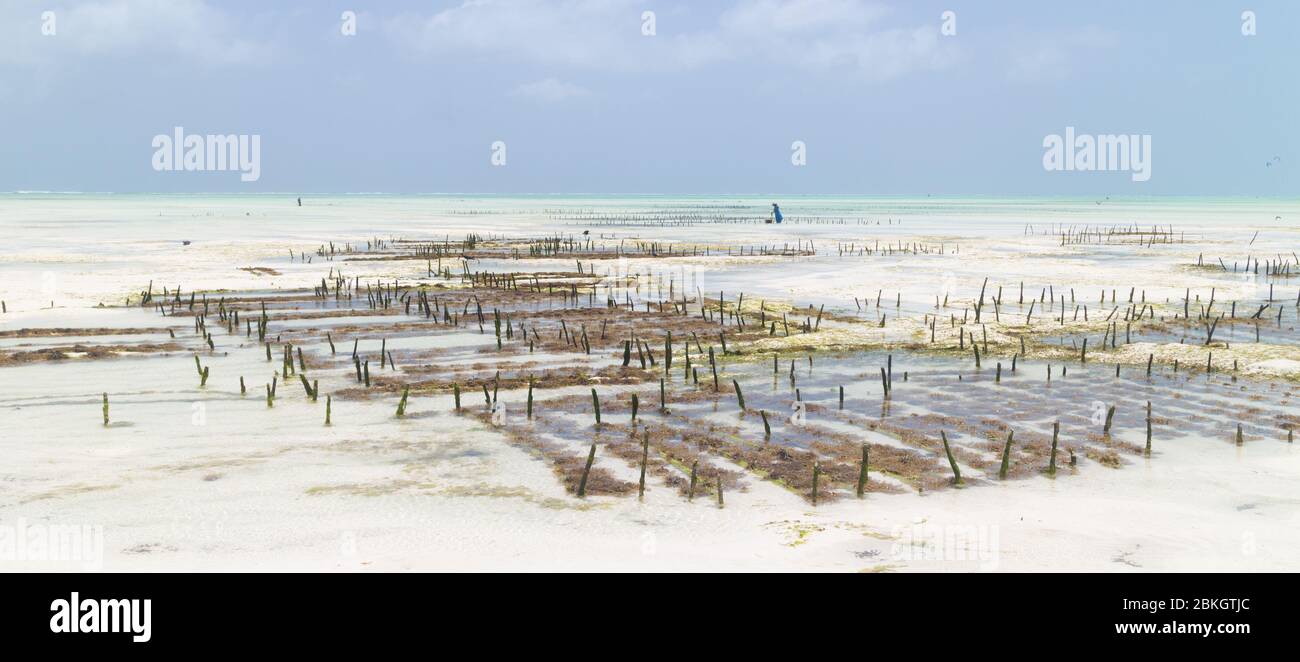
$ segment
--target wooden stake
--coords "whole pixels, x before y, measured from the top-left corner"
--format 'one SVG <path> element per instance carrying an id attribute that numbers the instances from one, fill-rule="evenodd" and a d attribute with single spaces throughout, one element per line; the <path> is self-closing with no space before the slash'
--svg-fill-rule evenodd
<path id="1" fill-rule="evenodd" d="M 396 415 L 399 419 L 404 416 L 409 394 L 409 386 L 404 386 L 403 392 L 396 411 Z"/>
<path id="2" fill-rule="evenodd" d="M 1050 458 L 1048 472 L 1050 476 L 1055 476 L 1056 472 L 1056 458 L 1059 434 L 1059 421 L 1055 421 L 1053 427 L 1053 434 Z"/>
<path id="3" fill-rule="evenodd" d="M 951 451 L 949 443 L 946 437 L 946 432 L 941 430 L 941 436 L 947 458 L 950 464 L 951 469 L 954 474 L 954 484 L 959 485 L 962 483 L 959 469 Z"/>
<path id="4" fill-rule="evenodd" d="M 205 368 L 201 365 L 199 357 L 195 354 L 196 369 L 200 377 L 200 387 L 205 386 L 210 372 L 210 368 Z"/>
<path id="5" fill-rule="evenodd" d="M 864 443 L 862 446 L 862 456 L 856 490 L 856 496 L 863 499 L 868 480 L 868 472 L 869 454 L 868 445 Z"/>
<path id="6" fill-rule="evenodd" d="M 589 453 L 579 484 L 577 491 L 577 496 L 582 499 L 586 494 L 586 487 L 590 470 L 593 464 L 596 451 L 596 444 L 592 442 Z"/>
<path id="7" fill-rule="evenodd" d="M 1014 431 L 1010 430 L 1005 444 L 999 471 L 999 478 L 1003 480 L 1007 478 L 1009 467 L 1010 457 L 1009 457 L 1013 441 Z"/>
<path id="8" fill-rule="evenodd" d="M 648 459 L 649 437 L 649 432 L 647 428 L 644 432 L 642 454 L 640 469 L 639 486 L 639 490 L 638 494 L 639 498 L 643 498 L 645 490 L 645 483 Z"/>
<path id="9" fill-rule="evenodd" d="M 669 330 L 666 335 L 665 342 L 664 373 L 668 374 L 671 368 L 672 360 L 672 340 L 671 331 Z"/>
<path id="10" fill-rule="evenodd" d="M 1152 406 L 1150 401 L 1147 401 L 1146 422 L 1146 436 L 1145 455 L 1149 457 L 1152 451 Z"/>

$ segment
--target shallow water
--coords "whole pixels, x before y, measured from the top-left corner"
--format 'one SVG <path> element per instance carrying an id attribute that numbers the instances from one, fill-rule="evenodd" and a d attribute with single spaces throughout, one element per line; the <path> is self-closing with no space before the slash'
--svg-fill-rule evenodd
<path id="1" fill-rule="evenodd" d="M 0 195 L 0 229 L 9 240 L 0 260 L 0 332 L 42 328 L 173 329 L 186 350 L 99 361 L 66 360 L 0 367 L 0 429 L 19 431 L 0 440 L 0 522 L 92 523 L 105 527 L 105 567 L 198 569 L 292 567 L 351 569 L 465 568 L 1130 569 L 1288 569 L 1300 561 L 1295 515 L 1300 458 L 1286 439 L 1293 384 L 1292 357 L 1300 279 L 1231 271 L 1248 257 L 1284 261 L 1300 243 L 1285 219 L 1300 218 L 1300 202 L 1250 199 L 1086 200 L 806 197 L 781 200 L 787 224 L 763 225 L 767 198 L 352 196 L 306 199 L 300 209 L 290 196 L 5 195 Z M 889 488 L 858 502 L 842 480 L 822 484 L 842 497 L 812 509 L 805 496 L 737 466 L 719 449 L 704 464 L 740 477 L 723 510 L 655 481 L 646 498 L 605 496 L 576 500 L 555 477 L 551 459 L 474 416 L 455 415 L 446 392 L 416 392 L 407 418 L 395 419 L 396 394 L 356 397 L 350 341 L 356 336 L 376 380 L 468 372 L 493 363 L 532 371 L 580 365 L 591 371 L 618 365 L 616 352 L 586 356 L 543 351 L 497 356 L 491 328 L 387 330 L 412 318 L 400 310 L 352 317 L 276 319 L 290 304 L 271 301 L 272 332 L 305 351 L 311 374 L 333 398 L 334 426 L 322 426 L 324 402 L 306 399 L 295 375 L 279 382 L 273 408 L 263 394 L 280 366 L 244 328 L 228 333 L 209 318 L 215 351 L 200 344 L 191 319 L 120 304 L 149 287 L 207 291 L 210 304 L 227 295 L 281 297 L 339 272 L 372 283 L 432 281 L 425 260 L 370 260 L 369 240 L 459 241 L 470 231 L 488 237 L 585 236 L 598 253 L 586 259 L 482 259 L 474 271 L 573 271 L 578 265 L 601 276 L 642 275 L 634 287 L 608 290 L 620 302 L 705 297 L 799 308 L 790 325 L 811 317 L 810 304 L 844 318 L 825 325 L 894 345 L 837 354 L 818 349 L 813 364 L 778 330 L 771 347 L 720 362 L 721 393 L 713 395 L 711 374 L 689 385 L 674 364 L 672 421 L 736 428 L 738 451 L 763 445 L 763 423 L 736 408 L 729 381 L 742 383 L 749 409 L 773 412 L 774 443 L 802 451 L 848 437 L 918 455 L 941 476 L 948 466 L 933 433 L 949 421 L 969 424 L 947 430 L 968 486 L 961 490 L 879 470 L 870 479 Z M 1067 296 L 1065 335 L 1043 335 L 1062 355 L 1025 358 L 1010 372 L 1011 345 L 996 343 L 978 370 L 968 352 L 929 352 L 925 317 L 937 318 L 938 344 L 954 342 L 951 320 L 968 316 L 986 276 L 990 298 L 1002 287 L 999 315 L 1020 319 L 1044 289 L 1055 295 L 1035 308 L 1035 323 L 1050 328 Z M 555 402 L 544 442 L 554 453 L 582 455 L 593 437 L 608 445 L 628 417 L 626 396 L 637 391 L 651 426 L 685 424 L 656 419 L 657 386 L 601 386 L 611 429 L 592 431 L 585 385 L 539 392 L 539 402 Z M 1275 301 L 1259 322 L 1229 321 L 1216 332 L 1215 372 L 1206 375 L 1201 325 L 1135 327 L 1131 346 L 1103 351 L 1101 316 L 1127 308 L 1130 288 L 1168 317 L 1214 298 L 1216 315 L 1236 300 L 1239 318 L 1268 302 L 1271 282 Z M 995 563 L 916 559 L 905 541 L 925 526 L 997 530 Z M 168 341 L 169 333 L 0 337 L 0 351 Z M 1060 243 L 1059 228 L 1173 226 L 1170 244 Z M 638 240 L 708 248 L 709 255 L 594 259 Z M 997 481 L 1001 424 L 1018 438 L 1014 480 Z M 1042 444 L 1061 421 L 1060 474 L 1042 475 Z M 742 248 L 809 246 L 816 256 L 738 256 Z M 602 452 L 596 466 L 635 484 L 635 466 Z M 514 426 L 526 395 L 516 387 L 499 393 Z M 1116 405 L 1113 434 L 1098 439 L 1098 405 Z M 894 391 L 886 409 L 878 369 L 893 355 Z M 1152 457 L 1142 455 L 1147 400 L 1156 419 Z M 786 421 L 798 397 L 813 407 L 803 429 Z M 545 314 L 564 305 L 551 300 L 500 309 Z M 400 367 L 376 370 L 381 337 Z M 357 251 L 329 259 L 314 252 L 330 241 Z M 214 375 L 201 389 L 192 356 L 197 352 Z M 919 432 L 924 441 L 909 444 L 879 422 Z M 1157 348 L 1171 355 L 1146 376 L 1145 357 Z M 351 327 L 331 355 L 323 332 Z M 112 425 L 99 420 L 102 393 L 111 391 Z M 328 316 L 345 306 L 328 299 L 307 306 Z M 1090 363 L 1075 359 L 1081 335 L 1089 335 Z M 1078 326 L 1073 310 L 1087 301 L 1090 326 Z M 466 385 L 465 401 L 482 410 L 482 395 Z M 851 464 L 826 454 L 827 471 Z M 1113 445 L 1119 469 L 1101 462 Z M 771 352 L 781 354 L 779 375 L 772 375 Z M 1193 268 L 1200 258 L 1229 269 Z"/>

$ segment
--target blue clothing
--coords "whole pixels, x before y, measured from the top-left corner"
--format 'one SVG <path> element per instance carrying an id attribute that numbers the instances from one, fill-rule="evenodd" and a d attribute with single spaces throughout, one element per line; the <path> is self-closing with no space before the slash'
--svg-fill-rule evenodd
<path id="1" fill-rule="evenodd" d="M 783 216 L 780 210 L 779 206 L 774 204 L 773 207 L 773 212 L 776 223 L 781 223 L 783 219 Z"/>

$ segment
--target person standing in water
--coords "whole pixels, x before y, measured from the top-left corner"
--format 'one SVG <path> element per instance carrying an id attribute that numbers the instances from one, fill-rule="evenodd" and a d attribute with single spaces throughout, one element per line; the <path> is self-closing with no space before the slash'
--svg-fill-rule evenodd
<path id="1" fill-rule="evenodd" d="M 772 203 L 772 217 L 777 224 L 781 223 L 783 219 L 783 216 L 778 204 L 776 203 Z"/>

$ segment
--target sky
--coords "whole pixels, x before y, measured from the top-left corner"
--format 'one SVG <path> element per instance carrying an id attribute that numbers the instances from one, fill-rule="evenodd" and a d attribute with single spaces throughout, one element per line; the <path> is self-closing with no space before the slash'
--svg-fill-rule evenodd
<path id="1" fill-rule="evenodd" d="M 761 193 L 945 195 L 1166 195 L 1295 196 L 1300 190 L 1300 2 L 1130 2 L 779 0 L 484 0 L 364 2 L 360 0 L 90 0 L 83 2 L 0 0 L 0 191 L 307 193 Z M 1050 171 L 1044 168 L 1045 140 L 1070 128 L 1077 134 L 1149 136 L 1149 179 L 1137 182 L 1130 171 Z M 232 171 L 159 170 L 155 136 L 172 134 L 177 126 L 187 135 L 245 135 L 258 140 L 258 176 L 252 182 Z"/>

